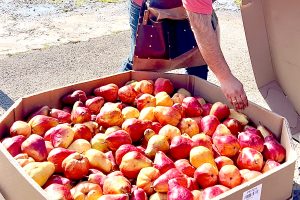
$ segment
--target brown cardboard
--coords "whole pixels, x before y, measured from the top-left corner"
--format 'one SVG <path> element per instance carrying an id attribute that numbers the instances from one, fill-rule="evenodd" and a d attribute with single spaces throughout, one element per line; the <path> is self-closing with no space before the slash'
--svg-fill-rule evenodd
<path id="1" fill-rule="evenodd" d="M 212 102 L 221 101 L 226 102 L 220 88 L 204 80 L 191 76 L 179 74 L 167 74 L 151 72 L 126 72 L 102 78 L 51 90 L 25 97 L 17 101 L 0 120 L 0 136 L 7 132 L 12 123 L 16 120 L 21 119 L 26 116 L 36 108 L 45 105 L 52 107 L 60 106 L 59 101 L 63 95 L 76 89 L 81 89 L 89 93 L 95 88 L 108 83 L 115 83 L 122 85 L 131 80 L 154 79 L 161 77 L 169 78 L 174 84 L 176 88 L 185 88 L 191 91 L 194 95 L 201 96 Z M 262 183 L 261 199 L 271 200 L 288 199 L 291 195 L 296 157 L 295 151 L 291 148 L 290 137 L 290 130 L 287 121 L 282 117 L 257 105 L 250 103 L 249 107 L 244 112 L 256 123 L 260 123 L 265 125 L 273 131 L 281 140 L 282 145 L 287 149 L 287 161 L 279 167 L 245 184 L 239 186 L 223 194 L 220 198 L 228 200 L 241 200 L 244 192 Z M 0 173 L 0 190 L 6 200 L 23 199 L 47 199 L 46 193 L 29 177 L 23 173 L 23 170 L 4 148 L 1 144 L 0 146 L 0 161 L 1 159 L 0 171 L 5 173 Z"/>
<path id="2" fill-rule="evenodd" d="M 299 24 L 300 14 L 299 9 L 300 5 L 300 1 L 296 0 L 285 1 L 279 0 L 243 0 L 241 9 L 245 31 L 247 41 L 253 69 L 258 87 L 269 106 L 271 110 L 287 118 L 289 122 L 292 134 L 296 134 L 300 132 L 300 95 L 299 90 L 300 58 L 299 54 L 300 50 L 300 28 Z"/>

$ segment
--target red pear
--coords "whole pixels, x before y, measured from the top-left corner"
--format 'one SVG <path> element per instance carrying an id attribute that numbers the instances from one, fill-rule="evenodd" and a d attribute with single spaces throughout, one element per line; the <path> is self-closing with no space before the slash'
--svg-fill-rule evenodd
<path id="1" fill-rule="evenodd" d="M 22 143 L 21 148 L 22 152 L 26 153 L 36 161 L 41 162 L 46 160 L 47 158 L 48 153 L 46 147 L 45 140 L 41 136 L 34 134 L 32 134 Z"/>
<path id="2" fill-rule="evenodd" d="M 168 93 L 170 96 L 174 91 L 174 87 L 172 82 L 168 79 L 163 78 L 159 78 L 155 80 L 154 85 L 154 95 L 155 95 L 160 92 L 164 91 Z"/>
<path id="3" fill-rule="evenodd" d="M 262 168 L 262 173 L 264 173 L 280 165 L 281 164 L 273 160 L 268 159 L 265 163 L 263 169 Z"/>
<path id="4" fill-rule="evenodd" d="M 196 117 L 201 116 L 201 115 L 203 111 L 202 107 L 198 100 L 194 97 L 187 97 L 183 99 L 182 105 L 184 109 L 184 111 L 186 115 L 186 117 Z"/>
<path id="5" fill-rule="evenodd" d="M 89 162 L 88 158 L 77 152 L 70 155 L 64 159 L 61 166 L 62 166 L 63 172 L 65 177 L 70 179 L 73 180 L 79 180 L 86 176 L 88 173 L 90 165 Z"/>
<path id="6" fill-rule="evenodd" d="M 216 129 L 212 136 L 213 139 L 215 136 L 219 136 L 222 135 L 220 136 L 227 135 L 232 135 L 229 129 L 223 124 L 219 124 Z"/>
<path id="7" fill-rule="evenodd" d="M 89 141 L 91 140 L 93 136 L 93 132 L 91 130 L 87 125 L 83 124 L 75 124 L 72 128 L 72 129 L 74 132 L 74 136 L 73 140 L 81 139 L 85 139 L 85 140 Z"/>
<path id="8" fill-rule="evenodd" d="M 99 96 L 103 97 L 106 102 L 114 102 L 116 101 L 118 97 L 118 93 L 119 87 L 115 84 L 111 83 L 111 84 L 104 85 L 94 89 L 94 92 L 95 96 Z"/>
<path id="9" fill-rule="evenodd" d="M 141 169 L 152 166 L 152 161 L 145 156 L 141 153 L 137 151 L 133 151 L 126 153 L 123 157 L 121 163 L 119 167 L 121 172 L 128 178 L 137 178 L 138 175 Z"/>
<path id="10" fill-rule="evenodd" d="M 172 168 L 157 178 L 153 183 L 153 187 L 156 192 L 168 192 L 168 181 L 171 179 L 179 177 L 184 177 L 184 174 L 180 172 L 180 171 L 175 168 Z"/>
<path id="11" fill-rule="evenodd" d="M 203 133 L 199 134 L 198 134 L 192 137 L 193 145 L 193 147 L 202 146 L 206 147 L 211 150 L 212 150 L 212 138 L 209 136 Z"/>
<path id="12" fill-rule="evenodd" d="M 132 142 L 130 135 L 126 132 L 128 131 L 120 130 L 118 130 L 108 135 L 105 140 L 107 142 L 108 148 L 112 150 L 112 151 L 116 151 L 122 144 L 131 144 Z"/>
<path id="13" fill-rule="evenodd" d="M 196 179 L 198 183 L 202 188 L 206 188 L 212 186 L 216 184 L 218 180 L 218 169 L 213 165 L 209 163 L 205 163 L 203 164 L 197 168 L 194 174 L 194 178 Z"/>
<path id="14" fill-rule="evenodd" d="M 237 134 L 243 130 L 243 126 L 242 125 L 238 120 L 231 118 L 227 118 L 227 119 L 223 121 L 223 123 L 230 131 L 233 135 L 239 135 Z"/>
<path id="15" fill-rule="evenodd" d="M 193 142 L 191 139 L 181 136 L 175 136 L 171 141 L 170 149 L 170 153 L 173 158 L 177 160 L 178 159 L 188 158 L 189 156 L 190 150 L 191 150 L 193 146 Z"/>
<path id="16" fill-rule="evenodd" d="M 76 101 L 80 101 L 84 103 L 87 99 L 86 93 L 84 91 L 80 90 L 75 90 L 75 91 L 71 93 L 64 96 L 63 95 L 62 101 L 64 104 L 69 105 L 73 105 Z"/>
<path id="17" fill-rule="evenodd" d="M 194 175 L 195 170 L 196 170 L 190 163 L 187 159 L 180 159 L 178 160 L 174 163 L 176 168 L 177 169 L 184 174 L 190 177 L 193 177 Z"/>
<path id="18" fill-rule="evenodd" d="M 264 134 L 265 139 L 263 152 L 262 153 L 265 159 L 268 159 L 273 160 L 277 162 L 282 163 L 285 159 L 286 155 L 286 151 L 284 147 L 277 141 L 273 135 L 269 135 L 265 136 Z"/>
<path id="19" fill-rule="evenodd" d="M 168 200 L 179 200 L 177 199 L 184 200 L 191 200 L 193 199 L 193 195 L 191 191 L 185 187 L 182 186 L 178 184 L 173 180 L 175 179 L 172 179 L 168 181 L 168 187 L 173 189 L 168 191 Z"/>
<path id="20" fill-rule="evenodd" d="M 84 107 L 81 107 L 80 106 L 73 108 L 73 109 L 71 113 L 71 120 L 74 124 L 79 123 L 83 123 L 89 121 L 91 121 L 91 114 L 92 114 L 90 110 L 88 108 Z"/>
<path id="21" fill-rule="evenodd" d="M 48 116 L 49 114 L 50 109 L 49 106 L 42 106 L 42 107 L 38 109 L 33 112 L 27 117 L 27 121 L 29 121 L 34 117 L 37 115 L 41 115 Z"/>
<path id="22" fill-rule="evenodd" d="M 107 177 L 105 174 L 100 171 L 98 173 L 94 173 L 89 175 L 88 178 L 88 182 L 94 183 L 100 185 L 102 189 L 103 187 L 104 182 Z"/>
<path id="23" fill-rule="evenodd" d="M 219 171 L 223 166 L 228 165 L 234 165 L 233 159 L 232 161 L 230 158 L 229 158 L 225 156 L 220 156 L 216 158 L 215 157 L 215 162 L 218 168 Z"/>
<path id="24" fill-rule="evenodd" d="M 136 142 L 140 140 L 143 137 L 144 133 L 145 130 L 151 127 L 152 122 L 150 121 L 146 121 L 133 118 L 129 119 L 127 119 L 123 122 L 122 126 L 123 131 L 124 130 L 130 135 L 132 142 Z"/>
<path id="25" fill-rule="evenodd" d="M 240 149 L 240 146 L 237 139 L 234 135 L 230 134 L 228 135 L 220 135 L 213 137 L 213 142 L 215 146 L 219 153 L 223 156 L 232 157 L 236 155 Z"/>
<path id="26" fill-rule="evenodd" d="M 49 152 L 47 159 L 48 161 L 52 162 L 55 166 L 55 171 L 56 173 L 60 173 L 63 172 L 62 165 L 63 160 L 71 154 L 76 152 L 76 151 L 63 148 L 59 147 L 57 148 L 55 148 Z"/>
<path id="27" fill-rule="evenodd" d="M 238 141 L 240 145 L 241 149 L 246 148 L 244 147 L 249 147 L 258 150 L 260 152 L 262 152 L 264 148 L 264 139 L 258 135 L 248 131 L 247 132 L 243 132 L 239 133 L 238 137 Z"/>
<path id="28" fill-rule="evenodd" d="M 230 115 L 230 111 L 228 106 L 227 105 L 220 102 L 217 102 L 213 104 L 211 109 L 210 111 L 210 115 L 215 115 L 219 120 L 221 122 L 225 119 Z"/>
<path id="29" fill-rule="evenodd" d="M 232 188 L 237 186 L 241 184 L 242 182 L 242 178 L 239 169 L 234 165 L 225 165 L 220 169 L 218 177 L 219 177 L 219 182 L 223 185 L 229 188 Z"/>
<path id="30" fill-rule="evenodd" d="M 119 88 L 118 93 L 119 100 L 124 103 L 128 104 L 132 104 L 135 100 L 138 94 L 137 91 L 135 91 L 132 85 L 126 85 Z"/>
<path id="31" fill-rule="evenodd" d="M 260 130 L 257 129 L 249 125 L 246 125 L 244 128 L 244 132 L 252 133 L 253 134 L 257 135 L 261 137 L 263 137 L 263 136 Z"/>
<path id="32" fill-rule="evenodd" d="M 42 115 L 35 115 L 29 122 L 29 123 L 31 126 L 32 134 L 37 134 L 43 136 L 50 128 L 54 127 L 59 124 L 59 121 L 55 118 Z"/>
<path id="33" fill-rule="evenodd" d="M 53 184 L 58 184 L 66 186 L 69 189 L 73 188 L 72 187 L 70 179 L 67 178 L 59 175 L 52 175 L 43 186 L 43 188 L 45 188 L 50 185 Z"/>
<path id="34" fill-rule="evenodd" d="M 130 194 L 131 190 L 131 184 L 129 180 L 123 176 L 110 176 L 105 179 L 103 186 L 103 194 Z"/>
<path id="35" fill-rule="evenodd" d="M 125 154 L 131 151 L 137 151 L 141 153 L 142 153 L 137 147 L 130 144 L 123 144 L 125 145 L 121 145 L 117 150 L 115 153 L 115 156 L 116 164 L 119 165 L 121 164 L 122 158 Z"/>
<path id="36" fill-rule="evenodd" d="M 207 135 L 212 136 L 216 129 L 220 123 L 217 117 L 213 115 L 208 115 L 202 118 L 200 123 L 202 132 L 206 134 Z"/>
<path id="37" fill-rule="evenodd" d="M 92 112 L 90 113 L 97 114 L 101 111 L 100 110 L 104 104 L 105 102 L 104 98 L 102 97 L 94 97 L 90 99 L 89 99 L 85 102 L 85 106 Z"/>
<path id="38" fill-rule="evenodd" d="M 156 100 L 154 96 L 150 94 L 145 93 L 138 97 L 136 101 L 137 105 L 137 109 L 141 111 L 143 108 L 148 107 L 155 107 L 156 105 Z"/>
<path id="39" fill-rule="evenodd" d="M 138 187 L 134 185 L 135 186 L 132 186 L 131 194 L 130 199 L 131 200 L 146 200 L 148 199 L 147 195 L 143 189 L 139 188 Z"/>
<path id="40" fill-rule="evenodd" d="M 25 141 L 26 137 L 22 135 L 18 135 L 16 136 L 5 138 L 2 142 L 2 144 L 12 156 L 15 156 L 21 153 L 22 152 L 21 150 L 21 146 L 24 141 Z"/>
<path id="41" fill-rule="evenodd" d="M 48 197 L 51 199 L 69 200 L 72 200 L 73 198 L 71 194 L 70 190 L 67 186 L 59 184 L 53 183 L 45 188 L 45 192 L 46 192 Z"/>
<path id="42" fill-rule="evenodd" d="M 180 111 L 173 107 L 163 106 L 156 106 L 154 110 L 154 113 L 155 117 L 160 124 L 164 125 L 169 124 L 175 126 L 177 126 L 180 121 L 182 117 Z"/>
<path id="43" fill-rule="evenodd" d="M 202 200 L 208 200 L 212 199 L 225 192 L 229 190 L 230 189 L 222 185 L 215 185 L 210 187 L 209 187 L 203 190 L 202 195 Z"/>
<path id="44" fill-rule="evenodd" d="M 211 103 L 207 103 L 203 105 L 202 106 L 203 111 L 202 116 L 206 116 L 210 114 L 210 111 L 212 107 L 212 104 Z"/>
<path id="45" fill-rule="evenodd" d="M 50 111 L 49 116 L 54 118 L 58 119 L 59 123 L 71 123 L 71 114 L 65 111 L 58 109 L 52 108 Z"/>
<path id="46" fill-rule="evenodd" d="M 261 171 L 261 170 L 263 166 L 263 158 L 262 154 L 258 151 L 254 149 L 247 147 L 243 149 L 242 149 L 237 159 L 237 165 L 239 168 L 240 169 L 247 169 L 252 170 Z"/>
<path id="47" fill-rule="evenodd" d="M 170 169 L 173 168 L 175 168 L 174 162 L 161 151 L 158 151 L 155 156 L 154 163 L 153 162 L 153 167 L 157 168 L 160 172 L 160 173 L 164 173 Z"/>

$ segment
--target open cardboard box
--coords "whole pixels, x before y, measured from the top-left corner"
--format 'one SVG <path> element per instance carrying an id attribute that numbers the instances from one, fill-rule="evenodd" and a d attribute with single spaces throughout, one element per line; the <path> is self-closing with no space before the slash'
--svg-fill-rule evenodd
<path id="1" fill-rule="evenodd" d="M 287 118 L 293 137 L 300 142 L 300 94 L 299 90 L 300 60 L 299 51 L 300 53 L 300 22 L 299 24 L 300 14 L 299 10 L 300 4 L 300 0 L 294 0 L 286 1 L 278 0 L 243 0 L 241 9 L 245 32 L 252 64 L 258 88 L 268 104 L 271 110 Z"/>
<path id="2" fill-rule="evenodd" d="M 47 91 L 22 98 L 19 100 L 5 113 L 0 121 L 0 138 L 9 131 L 9 128 L 14 121 L 22 119 L 35 109 L 45 105 L 52 107 L 60 107 L 60 98 L 65 94 L 80 88 L 90 95 L 94 88 L 110 83 L 115 83 L 120 86 L 131 80 L 154 79 L 160 77 L 164 77 L 171 80 L 176 88 L 187 88 L 194 96 L 201 96 L 210 102 L 220 101 L 226 103 L 226 100 L 221 91 L 220 88 L 202 79 L 191 76 L 179 74 L 174 74 L 147 72 L 135 72 L 131 71 L 81 83 Z M 238 200 L 242 199 L 254 189 L 262 199 L 271 200 L 277 200 L 287 199 L 291 196 L 296 155 L 291 146 L 290 130 L 286 119 L 250 102 L 250 106 L 244 112 L 256 124 L 260 123 L 266 126 L 280 138 L 282 145 L 287 149 L 286 162 L 275 169 L 233 189 L 223 194 L 219 198 L 230 200 Z M 46 193 L 28 176 L 24 172 L 11 155 L 0 144 L 0 158 L 1 162 L 0 167 L 0 190 L 7 200 L 24 199 L 47 199 Z"/>

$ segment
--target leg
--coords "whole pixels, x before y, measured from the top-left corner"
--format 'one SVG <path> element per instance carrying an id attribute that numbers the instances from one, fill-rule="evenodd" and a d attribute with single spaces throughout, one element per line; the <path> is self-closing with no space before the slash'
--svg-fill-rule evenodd
<path id="1" fill-rule="evenodd" d="M 186 68 L 186 72 L 187 74 L 196 76 L 203 79 L 207 80 L 208 74 L 208 66 L 206 65 L 202 65 L 204 66 L 200 66 L 194 67 Z"/>
<path id="2" fill-rule="evenodd" d="M 134 50 L 135 46 L 136 36 L 138 21 L 140 10 L 140 6 L 139 6 L 132 1 L 134 0 L 130 0 L 129 5 L 129 21 L 131 33 L 131 43 L 130 52 L 127 59 L 126 60 L 123 64 L 122 69 L 122 71 L 125 71 L 132 70 L 132 66 Z"/>

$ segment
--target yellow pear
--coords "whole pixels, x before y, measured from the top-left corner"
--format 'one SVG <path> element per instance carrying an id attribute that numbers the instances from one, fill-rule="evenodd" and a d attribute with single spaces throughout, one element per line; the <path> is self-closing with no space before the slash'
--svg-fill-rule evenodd
<path id="1" fill-rule="evenodd" d="M 243 126 L 247 125 L 249 121 L 248 122 L 248 117 L 244 114 L 237 111 L 233 109 L 230 109 L 230 113 L 229 118 L 232 118 L 238 120 Z"/>
<path id="2" fill-rule="evenodd" d="M 160 129 L 158 134 L 161 135 L 166 136 L 169 141 L 170 141 L 176 136 L 180 136 L 181 134 L 181 133 L 180 129 L 175 126 L 168 124 L 164 126 Z"/>
<path id="3" fill-rule="evenodd" d="M 163 91 L 164 92 L 160 92 L 155 95 L 156 102 L 156 106 L 164 106 L 171 107 L 174 103 L 172 99 L 167 93 Z"/>
<path id="4" fill-rule="evenodd" d="M 134 118 L 138 118 L 140 114 L 138 109 L 134 107 L 130 106 L 128 106 L 123 109 L 122 110 L 122 114 L 125 120 L 127 119 Z"/>
<path id="5" fill-rule="evenodd" d="M 150 200 L 167 200 L 168 198 L 167 197 L 167 193 L 161 193 L 157 192 L 157 193 L 152 194 L 149 199 Z"/>
<path id="6" fill-rule="evenodd" d="M 91 132 L 95 134 L 96 133 L 97 133 L 99 127 L 98 123 L 97 123 L 93 121 L 90 121 L 86 122 L 82 123 L 82 124 L 87 126 L 90 130 Z"/>
<path id="7" fill-rule="evenodd" d="M 165 152 L 169 150 L 169 145 L 167 137 L 163 135 L 154 135 L 149 139 L 148 143 L 147 148 L 146 147 L 145 153 L 149 158 L 153 158 L 158 151 L 162 151 Z"/>
<path id="8" fill-rule="evenodd" d="M 141 169 L 141 170 L 138 175 L 136 183 L 136 186 L 143 189 L 147 194 L 148 195 L 150 195 L 154 193 L 154 189 L 152 186 L 153 181 L 157 179 L 160 175 L 160 174 L 159 170 L 153 167 L 148 167 Z"/>
<path id="9" fill-rule="evenodd" d="M 78 139 L 74 141 L 68 148 L 70 150 L 74 150 L 79 153 L 83 153 L 88 150 L 91 149 L 91 145 L 87 140 L 83 139 Z"/>
<path id="10" fill-rule="evenodd" d="M 104 134 L 107 135 L 112 134 L 110 133 L 114 132 L 118 130 L 121 130 L 121 127 L 117 126 L 112 126 L 108 128 L 107 128 Z"/>
<path id="11" fill-rule="evenodd" d="M 107 143 L 106 144 L 105 139 L 107 136 L 108 135 L 99 133 L 95 135 L 91 140 L 91 145 L 92 149 L 95 149 L 105 153 L 106 152 L 110 151 L 109 150 Z"/>
<path id="12" fill-rule="evenodd" d="M 95 168 L 100 170 L 106 173 L 110 172 L 112 169 L 112 164 L 103 152 L 100 151 L 95 149 L 90 149 L 86 151 L 84 155 L 88 158 L 91 168 Z"/>
<path id="13" fill-rule="evenodd" d="M 155 107 L 146 107 L 142 109 L 140 113 L 139 118 L 141 120 L 145 120 L 156 121 L 155 114 L 154 116 L 154 111 Z"/>
<path id="14" fill-rule="evenodd" d="M 202 146 L 198 146 L 193 148 L 192 149 L 190 152 L 190 162 L 195 168 L 199 168 L 198 167 L 205 163 L 209 163 L 216 167 L 217 167 L 215 162 L 214 159 L 213 152 L 209 149 L 206 147 Z"/>
<path id="15" fill-rule="evenodd" d="M 192 96 L 190 92 L 184 88 L 179 88 L 181 89 L 178 89 L 177 93 L 185 95 L 187 97 L 188 97 Z"/>
<path id="16" fill-rule="evenodd" d="M 85 181 L 78 183 L 76 186 L 71 189 L 71 193 L 74 200 L 96 200 L 103 195 L 101 187 L 97 184 L 92 183 Z"/>
<path id="17" fill-rule="evenodd" d="M 51 162 L 31 162 L 24 166 L 24 169 L 27 174 L 41 186 L 43 186 L 47 181 L 50 176 L 54 173 L 55 169 L 55 165 Z"/>

